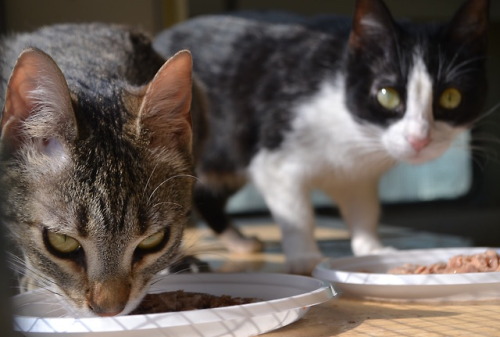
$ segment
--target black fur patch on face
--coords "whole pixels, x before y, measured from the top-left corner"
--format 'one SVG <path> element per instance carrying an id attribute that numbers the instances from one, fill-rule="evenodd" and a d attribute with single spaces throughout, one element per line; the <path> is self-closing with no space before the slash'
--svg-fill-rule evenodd
<path id="1" fill-rule="evenodd" d="M 475 120 L 481 112 L 487 88 L 484 68 L 485 64 L 484 54 L 472 51 L 466 44 L 458 46 L 451 44 L 442 34 L 444 27 L 435 29 L 423 28 L 419 30 L 414 26 L 397 26 L 397 42 L 391 41 L 392 37 L 387 37 L 387 41 L 379 40 L 377 46 L 366 44 L 361 48 L 350 51 L 347 67 L 346 86 L 346 102 L 353 115 L 360 120 L 386 127 L 396 120 L 401 119 L 406 111 L 408 94 L 407 90 L 409 75 L 413 68 L 416 57 L 421 57 L 432 80 L 434 98 L 433 113 L 436 120 L 445 121 L 452 125 L 467 125 Z M 401 96 L 402 104 L 395 110 L 384 109 L 377 101 L 376 96 L 377 91 L 383 87 L 391 87 L 397 89 Z M 441 93 L 448 88 L 457 88 L 462 94 L 462 102 L 456 109 L 450 110 L 442 108 L 438 103 Z"/>
<path id="2" fill-rule="evenodd" d="M 443 27 L 433 41 L 430 41 L 427 55 L 426 56 L 426 64 L 430 72 L 433 76 L 434 92 L 434 116 L 436 120 L 440 120 L 448 122 L 453 125 L 457 125 L 466 126 L 476 120 L 482 112 L 488 87 L 485 68 L 486 56 L 485 58 L 484 48 L 476 48 L 475 45 L 478 41 L 463 41 L 458 44 L 449 38 L 446 34 L 446 27 Z M 456 109 L 450 110 L 444 109 L 438 104 L 440 95 L 448 88 L 456 88 L 462 95 L 462 100 L 460 105 Z"/>
<path id="3" fill-rule="evenodd" d="M 77 209 L 76 220 L 76 224 L 79 235 L 83 237 L 87 237 L 89 233 L 88 232 L 87 226 L 89 221 L 89 218 L 88 209 L 86 205 L 80 204 Z"/>
<path id="4" fill-rule="evenodd" d="M 348 55 L 345 87 L 347 107 L 358 121 L 372 123 L 381 126 L 386 126 L 403 117 L 406 107 L 406 86 L 408 78 L 408 73 L 413 63 L 411 54 L 400 53 L 401 47 L 395 45 L 390 36 L 382 37 L 376 42 L 364 41 L 362 47 L 349 50 Z M 395 88 L 400 94 L 402 103 L 396 110 L 387 110 L 379 104 L 376 97 L 378 90 L 385 87 Z M 405 44 L 410 44 L 407 39 Z"/>
<path id="5" fill-rule="evenodd" d="M 409 23 L 396 23 L 383 3 L 378 1 L 361 1 L 357 9 L 348 46 L 348 52 L 346 78 L 346 104 L 358 120 L 385 127 L 404 115 L 407 105 L 409 75 L 417 58 L 421 58 L 432 81 L 434 98 L 433 113 L 435 119 L 447 122 L 452 125 L 466 126 L 475 120 L 480 113 L 484 102 L 487 85 L 485 75 L 485 41 L 487 17 L 487 1 L 466 2 L 449 24 L 437 25 L 417 25 Z M 395 88 L 401 95 L 402 104 L 396 109 L 392 110 L 385 109 L 377 102 L 376 93 L 383 87 Z M 462 101 L 456 109 L 447 109 L 439 106 L 439 99 L 444 90 L 455 87 L 462 95 Z"/>

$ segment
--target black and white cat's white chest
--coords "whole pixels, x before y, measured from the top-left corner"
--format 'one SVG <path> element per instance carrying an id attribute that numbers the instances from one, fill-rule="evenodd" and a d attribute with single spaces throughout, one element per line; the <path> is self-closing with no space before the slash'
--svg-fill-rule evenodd
<path id="1" fill-rule="evenodd" d="M 290 108 L 289 130 L 282 130 L 283 138 L 279 146 L 271 147 L 261 146 L 253 156 L 248 167 L 249 174 L 254 181 L 265 172 L 275 172 L 277 176 L 284 175 L 291 178 L 298 186 L 302 185 L 317 188 L 325 187 L 325 183 L 329 184 L 339 181 L 351 180 L 354 176 L 358 178 L 362 176 L 377 177 L 395 162 L 383 151 L 380 141 L 381 130 L 375 129 L 368 125 L 359 124 L 353 117 L 346 105 L 343 81 L 344 77 L 340 73 L 333 78 L 324 81 L 317 92 L 301 100 L 301 104 Z M 270 178 L 278 180 L 284 179 L 278 177 Z"/>

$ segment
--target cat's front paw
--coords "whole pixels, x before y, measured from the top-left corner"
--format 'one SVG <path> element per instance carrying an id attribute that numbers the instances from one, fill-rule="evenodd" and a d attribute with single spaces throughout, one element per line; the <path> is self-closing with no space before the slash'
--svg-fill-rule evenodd
<path id="1" fill-rule="evenodd" d="M 246 237 L 239 231 L 235 227 L 230 227 L 219 235 L 219 239 L 223 242 L 224 245 L 231 253 L 244 254 L 260 252 L 264 249 L 264 243 L 256 237 Z"/>
<path id="2" fill-rule="evenodd" d="M 366 247 L 366 246 L 361 249 L 354 249 L 353 247 L 353 252 L 355 256 L 373 255 L 376 254 L 386 254 L 393 253 L 397 251 L 397 249 L 391 246 L 374 245 L 372 246 Z"/>
<path id="3" fill-rule="evenodd" d="M 359 236 L 351 238 L 351 247 L 352 251 L 355 256 L 361 256 L 374 254 L 378 254 L 391 253 L 398 250 L 394 248 L 389 246 L 384 246 L 377 237 L 369 236 L 361 236 L 357 235 Z"/>
<path id="4" fill-rule="evenodd" d="M 322 255 L 313 254 L 308 256 L 300 256 L 288 258 L 286 264 L 287 272 L 294 274 L 311 275 L 313 270 L 319 262 L 323 259 Z"/>

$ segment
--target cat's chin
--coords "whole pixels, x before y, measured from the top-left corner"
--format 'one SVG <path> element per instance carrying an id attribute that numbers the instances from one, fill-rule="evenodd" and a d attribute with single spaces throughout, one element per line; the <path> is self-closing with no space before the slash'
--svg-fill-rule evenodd
<path id="1" fill-rule="evenodd" d="M 445 151 L 449 148 L 449 144 L 443 144 L 436 145 L 438 144 L 432 144 L 426 148 L 420 151 L 415 151 L 409 147 L 405 148 L 401 148 L 393 150 L 388 149 L 389 155 L 397 161 L 400 162 L 412 165 L 418 165 L 426 163 L 434 160 L 438 158 L 443 155 Z"/>
<path id="2" fill-rule="evenodd" d="M 430 149 L 428 150 L 424 150 L 424 151 L 405 156 L 404 157 L 400 159 L 400 161 L 413 165 L 418 165 L 426 163 L 434 160 L 440 157 L 445 151 L 445 150 Z"/>
<path id="3" fill-rule="evenodd" d="M 411 165 L 420 165 L 433 160 L 437 158 L 439 156 L 427 156 L 417 155 L 415 156 L 407 158 L 402 161 L 404 162 Z"/>

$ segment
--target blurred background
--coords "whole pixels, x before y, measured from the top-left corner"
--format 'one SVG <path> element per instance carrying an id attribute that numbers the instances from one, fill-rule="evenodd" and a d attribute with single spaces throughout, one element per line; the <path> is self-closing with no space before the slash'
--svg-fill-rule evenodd
<path id="1" fill-rule="evenodd" d="M 500 107 L 480 123 L 442 158 L 437 161 L 418 167 L 399 166 L 385 177 L 381 185 L 381 192 L 384 208 L 382 222 L 389 225 L 458 236 L 477 246 L 500 246 Z M 5 33 L 31 30 L 43 25 L 64 22 L 82 22 L 95 21 L 121 23 L 138 26 L 153 35 L 170 26 L 194 16 L 238 10 L 285 10 L 307 15 L 331 13 L 351 16 L 355 0 L 326 0 L 304 1 L 278 0 L 119 0 L 0 0 L 0 32 Z M 385 0 L 395 17 L 411 19 L 415 21 L 447 21 L 461 4 L 462 0 Z M 486 106 L 487 111 L 500 103 L 500 1 L 493 0 L 491 8 L 490 44 L 488 59 L 488 75 L 490 83 L 489 97 Z M 231 200 L 229 209 L 238 219 L 267 216 L 267 209 L 252 186 L 248 186 Z M 313 199 L 319 215 L 337 219 L 338 213 L 334 205 L 320 193 L 313 193 Z M 10 323 L 4 311 L 9 308 L 0 307 L 0 331 L 5 332 Z M 0 284 L 0 297 L 5 295 L 6 284 Z M 470 152 L 468 143 L 481 150 Z M 4 261 L 2 252 L 0 252 L 0 262 Z M 4 282 L 5 278 L 0 278 L 0 282 Z"/>
<path id="2" fill-rule="evenodd" d="M 383 223 L 432 231 L 439 233 L 449 233 L 469 238 L 474 245 L 500 246 L 500 107 L 495 112 L 476 126 L 471 135 L 467 135 L 442 158 L 429 164 L 417 167 L 400 166 L 396 168 L 385 177 L 381 184 L 381 194 L 384 204 Z M 122 23 L 138 26 L 153 35 L 165 28 L 194 16 L 238 10 L 286 10 L 310 16 L 317 14 L 332 13 L 351 16 L 355 0 L 325 0 L 307 1 L 273 0 L 122 0 L 0 0 L 0 31 L 10 32 L 31 30 L 43 25 L 61 22 L 77 22 L 96 21 Z M 461 4 L 463 0 L 423 0 L 417 1 L 385 0 L 394 17 L 422 21 L 447 21 Z M 487 110 L 500 103 L 500 1 L 493 0 L 491 8 L 490 45 L 488 60 L 488 73 L 490 84 L 489 98 L 486 106 Z M 266 207 L 252 186 L 248 186 L 231 200 L 229 208 L 234 215 L 245 217 L 266 214 Z M 320 193 L 314 193 L 313 198 L 319 214 L 338 216 L 334 205 Z M 470 152 L 468 143 L 481 150 Z"/>

